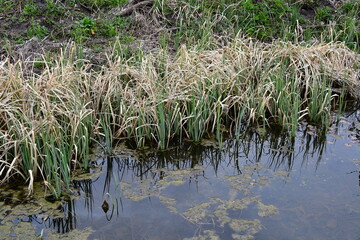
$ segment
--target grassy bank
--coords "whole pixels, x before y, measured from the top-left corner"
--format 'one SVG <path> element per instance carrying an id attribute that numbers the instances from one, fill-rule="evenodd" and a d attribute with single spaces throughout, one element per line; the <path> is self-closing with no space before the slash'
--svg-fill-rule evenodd
<path id="1" fill-rule="evenodd" d="M 51 60 L 43 59 L 43 71 L 39 74 L 28 72 L 26 61 L 11 62 L 9 58 L 0 63 L 0 167 L 1 183 L 5 182 L 15 175 L 21 176 L 28 182 L 30 191 L 34 180 L 41 178 L 53 195 L 59 196 L 65 189 L 69 189 L 73 170 L 77 168 L 88 169 L 90 147 L 97 143 L 103 146 L 105 152 L 110 153 L 114 141 L 127 140 L 139 148 L 149 144 L 165 150 L 173 141 L 185 138 L 198 141 L 205 137 L 214 137 L 220 142 L 224 133 L 239 138 L 244 125 L 253 124 L 261 126 L 277 125 L 294 135 L 299 121 L 306 120 L 320 124 L 328 124 L 332 105 L 346 95 L 359 99 L 359 56 L 341 43 L 293 44 L 289 42 L 275 41 L 270 44 L 237 35 L 226 47 L 210 50 L 199 50 L 198 46 L 188 47 L 184 45 L 174 54 L 170 54 L 166 47 L 158 50 L 157 54 L 143 54 L 140 50 L 130 56 L 119 44 L 108 57 L 107 65 L 95 67 L 79 57 L 81 46 L 69 45 L 62 53 Z M 343 94 L 335 94 L 331 87 L 341 87 Z"/>
<path id="2" fill-rule="evenodd" d="M 55 197 L 70 189 L 74 169 L 88 170 L 90 148 L 96 144 L 102 146 L 105 153 L 111 154 L 113 143 L 126 140 L 134 149 L 149 145 L 159 149 L 167 149 L 172 143 L 186 138 L 198 142 L 203 138 L 213 138 L 220 142 L 225 135 L 240 139 L 244 128 L 250 125 L 263 127 L 276 126 L 294 136 L 299 122 L 304 120 L 321 125 L 329 125 L 331 109 L 336 105 L 343 110 L 345 98 L 360 99 L 359 66 L 359 24 L 360 4 L 358 0 L 341 1 L 281 0 L 264 1 L 210 0 L 131 0 L 30 0 L 20 1 L 0 0 L 0 85 L 0 184 L 19 177 L 28 183 L 30 192 L 34 181 L 41 179 Z"/>
<path id="3" fill-rule="evenodd" d="M 183 44 L 190 46 L 196 45 L 200 48 L 207 49 L 217 48 L 232 40 L 239 32 L 262 41 L 271 42 L 274 38 L 295 43 L 303 41 L 344 42 L 350 49 L 359 52 L 360 24 L 358 16 L 360 15 L 360 2 L 356 0 L 321 0 L 317 1 L 309 0 L 219 0 L 215 1 L 207 0 L 50 0 L 0 0 L 0 53 L 7 53 L 18 58 L 41 58 L 40 54 L 44 53 L 51 55 L 70 40 L 86 46 L 86 56 L 96 62 L 98 53 L 107 52 L 114 38 L 118 37 L 121 43 L 129 45 L 141 43 L 144 49 L 151 50 L 165 44 L 175 51 Z M 24 48 L 32 38 L 36 38 L 40 41 L 40 45 L 33 45 L 24 52 Z M 214 42 L 215 37 L 219 42 Z"/>

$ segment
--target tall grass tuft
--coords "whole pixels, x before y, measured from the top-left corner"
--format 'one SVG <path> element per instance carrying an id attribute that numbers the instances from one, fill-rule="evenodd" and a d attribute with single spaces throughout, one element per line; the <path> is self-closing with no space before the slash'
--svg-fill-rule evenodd
<path id="1" fill-rule="evenodd" d="M 239 140 L 247 125 L 256 124 L 264 127 L 275 123 L 294 136 L 300 119 L 305 119 L 325 125 L 328 121 L 332 98 L 332 84 L 345 87 L 347 94 L 359 99 L 359 74 L 358 65 L 359 55 L 340 43 L 294 44 L 287 42 L 262 43 L 250 38 L 236 37 L 227 47 L 204 51 L 202 47 L 187 48 L 182 45 L 174 56 L 169 56 L 160 49 L 156 54 L 139 53 L 109 56 L 107 65 L 101 67 L 101 71 L 94 71 L 91 64 L 81 58 L 77 46 L 71 45 L 45 67 L 40 75 L 30 74 L 22 67 L 29 63 L 5 61 L 0 63 L 0 182 L 4 183 L 15 176 L 20 176 L 31 185 L 33 178 L 42 179 L 50 191 L 57 197 L 70 188 L 73 170 L 77 168 L 89 168 L 89 149 L 94 142 L 102 144 L 106 153 L 111 155 L 111 149 L 115 141 L 126 140 L 139 148 L 154 144 L 161 149 L 166 149 L 177 139 L 187 138 L 197 142 L 203 138 L 215 136 L 221 144 L 223 131 L 227 128 Z"/>

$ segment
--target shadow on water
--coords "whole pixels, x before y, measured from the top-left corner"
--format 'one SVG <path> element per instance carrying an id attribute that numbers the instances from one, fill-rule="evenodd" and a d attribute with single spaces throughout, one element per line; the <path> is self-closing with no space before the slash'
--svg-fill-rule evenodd
<path id="1" fill-rule="evenodd" d="M 51 236 L 49 231 L 42 233 L 41 229 L 50 229 L 56 233 L 65 234 L 75 229 L 92 229 L 87 236 L 91 239 L 148 239 L 208 239 L 218 237 L 218 239 L 264 239 L 338 239 L 339 235 L 331 237 L 332 232 L 342 228 L 341 239 L 357 239 L 360 235 L 360 219 L 359 188 L 349 185 L 355 174 L 359 185 L 360 153 L 360 137 L 359 110 L 349 117 L 341 119 L 338 124 L 326 129 L 320 129 L 305 123 L 301 125 L 295 138 L 277 131 L 248 130 L 240 142 L 233 140 L 225 140 L 220 148 L 216 142 L 205 141 L 200 144 L 185 142 L 167 151 L 135 151 L 121 146 L 115 150 L 114 156 L 99 156 L 93 168 L 104 171 L 90 179 L 73 181 L 73 188 L 77 196 L 63 201 L 57 218 L 41 211 L 28 216 L 14 215 L 12 222 L 30 222 L 37 229 L 37 233 L 47 237 Z M 7 215 L 3 212 L 2 227 L 11 217 L 11 207 Z M 0 207 L 9 206 L 2 194 Z M 349 215 L 352 222 L 357 221 L 351 227 L 347 225 Z M 320 224 L 314 230 L 312 224 Z M 331 185 L 324 185 L 327 181 Z"/>

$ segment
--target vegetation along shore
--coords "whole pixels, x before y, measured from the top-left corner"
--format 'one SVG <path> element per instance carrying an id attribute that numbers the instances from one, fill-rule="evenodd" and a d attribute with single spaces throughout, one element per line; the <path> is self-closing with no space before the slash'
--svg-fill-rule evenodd
<path id="1" fill-rule="evenodd" d="M 134 149 L 149 146 L 163 150 L 184 139 L 198 142 L 205 138 L 212 138 L 219 142 L 225 137 L 240 139 L 245 128 L 255 126 L 265 129 L 270 126 L 276 126 L 295 136 L 299 121 L 306 121 L 326 127 L 332 122 L 331 111 L 343 111 L 348 100 L 357 102 L 360 98 L 359 59 L 359 26 L 360 4 L 358 0 L 341 1 L 283 0 L 242 0 L 131 0 L 34 0 L 18 1 L 0 0 L 0 183 L 5 184 L 12 179 L 22 179 L 29 187 L 29 194 L 35 181 L 41 180 L 48 191 L 57 198 L 69 191 L 75 170 L 89 171 L 91 149 L 96 145 L 101 146 L 105 154 L 110 154 L 114 144 L 124 140 Z"/>

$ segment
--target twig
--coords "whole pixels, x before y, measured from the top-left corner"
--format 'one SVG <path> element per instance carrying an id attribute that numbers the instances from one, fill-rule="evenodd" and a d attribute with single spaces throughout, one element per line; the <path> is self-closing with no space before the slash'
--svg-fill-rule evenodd
<path id="1" fill-rule="evenodd" d="M 130 15 L 133 11 L 137 9 L 148 5 L 152 5 L 154 2 L 154 0 L 146 0 L 148 1 L 143 1 L 130 6 L 126 8 L 121 10 L 118 15 L 122 17 Z"/>

